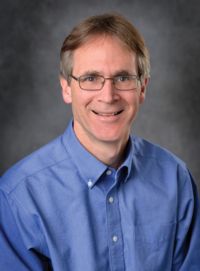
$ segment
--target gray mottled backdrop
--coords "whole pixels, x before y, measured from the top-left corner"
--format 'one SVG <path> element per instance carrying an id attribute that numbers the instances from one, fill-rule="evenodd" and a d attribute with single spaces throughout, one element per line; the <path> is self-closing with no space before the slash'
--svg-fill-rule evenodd
<path id="1" fill-rule="evenodd" d="M 110 1 L 88 0 L 83 1 L 69 0 L 54 1 L 50 0 L 31 1 L 25 0 L 2 0 L 0 6 L 0 134 L 0 174 L 17 161 L 63 132 L 71 115 L 71 110 L 62 101 L 58 79 L 59 65 L 59 50 L 64 38 L 72 27 L 78 22 L 87 16 L 109 11 L 116 11 L 128 17 L 142 33 L 150 50 L 152 67 L 151 78 L 147 98 L 133 129 L 134 133 L 146 138 L 167 148 L 186 161 L 200 189 L 200 164 L 199 160 L 200 146 L 200 47 L 200 1 L 172 0 L 168 1 L 162 0 L 153 1 L 135 0 L 114 0 Z"/>

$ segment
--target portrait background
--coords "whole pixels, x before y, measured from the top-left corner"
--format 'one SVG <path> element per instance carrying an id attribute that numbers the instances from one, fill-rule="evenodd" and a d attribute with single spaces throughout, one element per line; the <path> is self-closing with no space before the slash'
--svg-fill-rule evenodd
<path id="1" fill-rule="evenodd" d="M 2 0 L 0 6 L 0 50 L 1 54 L 0 63 L 0 175 L 16 162 L 62 133 L 71 117 L 71 108 L 63 103 L 59 83 L 59 52 L 62 42 L 73 26 L 86 17 L 95 14 L 114 11 L 126 16 L 138 29 L 144 37 L 150 52 L 151 60 L 151 77 L 146 100 L 133 127 L 133 133 L 143 137 L 168 149 L 177 155 L 186 162 L 192 173 L 200 191 L 200 164 L 199 160 L 200 146 L 200 18 L 200 1 L 172 0 L 167 1 L 161 0 L 137 0 L 133 1 L 123 0 L 102 1 L 96 0 L 62 0 L 58 1 L 48 0 L 37 1 L 15 0 Z"/>

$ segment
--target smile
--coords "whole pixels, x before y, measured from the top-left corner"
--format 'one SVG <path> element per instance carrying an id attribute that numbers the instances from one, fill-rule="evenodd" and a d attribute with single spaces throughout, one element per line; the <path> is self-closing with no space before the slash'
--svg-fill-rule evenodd
<path id="1" fill-rule="evenodd" d="M 120 114 L 124 111 L 122 110 L 114 112 L 97 112 L 93 110 L 91 111 L 97 115 L 102 116 L 109 116 L 107 117 L 111 116 L 115 116 Z"/>

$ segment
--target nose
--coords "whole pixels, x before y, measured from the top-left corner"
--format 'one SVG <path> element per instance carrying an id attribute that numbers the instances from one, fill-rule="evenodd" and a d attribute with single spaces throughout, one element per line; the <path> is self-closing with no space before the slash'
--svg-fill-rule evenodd
<path id="1" fill-rule="evenodd" d="M 119 97 L 119 96 L 116 91 L 112 80 L 113 79 L 107 78 L 105 81 L 104 85 L 100 92 L 99 93 L 99 101 L 101 101 L 105 103 L 112 103 L 120 98 Z"/>

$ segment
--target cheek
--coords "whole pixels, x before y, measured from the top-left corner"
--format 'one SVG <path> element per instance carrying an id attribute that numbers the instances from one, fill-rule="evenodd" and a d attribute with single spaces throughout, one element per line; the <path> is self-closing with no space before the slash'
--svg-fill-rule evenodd
<path id="1" fill-rule="evenodd" d="M 126 104 L 133 110 L 137 109 L 140 103 L 140 101 L 141 97 L 139 92 L 133 92 L 135 93 L 131 93 L 133 94 L 126 97 Z"/>
<path id="2" fill-rule="evenodd" d="M 78 111 L 78 109 L 81 110 L 86 110 L 95 100 L 94 93 L 92 96 L 92 93 L 88 92 L 84 92 L 80 90 L 75 90 L 77 91 L 72 92 L 72 104 L 73 104 L 75 108 L 76 106 Z"/>
<path id="3" fill-rule="evenodd" d="M 141 104 L 140 99 L 140 97 L 136 96 L 138 97 L 136 97 L 133 99 L 129 99 L 129 103 L 128 101 L 129 107 L 129 114 L 131 119 L 134 120 L 138 112 L 140 107 L 140 102 Z"/>
<path id="4" fill-rule="evenodd" d="M 86 112 L 88 105 L 90 102 L 87 97 L 84 96 L 86 95 L 76 95 L 74 92 L 72 95 L 72 107 L 73 113 L 75 113 L 80 116 L 84 114 L 84 112 L 85 110 Z"/>

